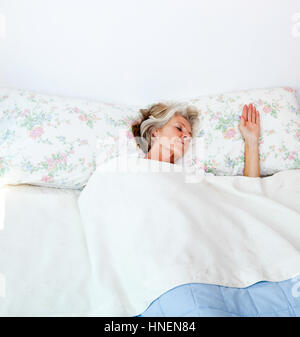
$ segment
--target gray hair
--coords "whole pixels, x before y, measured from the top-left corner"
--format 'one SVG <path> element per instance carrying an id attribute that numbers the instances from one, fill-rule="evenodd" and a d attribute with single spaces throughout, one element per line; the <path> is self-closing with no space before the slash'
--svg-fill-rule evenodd
<path id="1" fill-rule="evenodd" d="M 178 115 L 182 116 L 190 123 L 192 131 L 192 136 L 194 136 L 199 123 L 199 110 L 194 106 L 184 103 L 172 102 L 162 102 L 154 104 L 149 107 L 145 109 L 139 109 L 142 115 L 142 119 L 136 124 L 132 125 L 132 131 L 138 146 L 146 153 L 150 150 L 151 146 L 152 131 L 162 128 L 173 116 Z"/>

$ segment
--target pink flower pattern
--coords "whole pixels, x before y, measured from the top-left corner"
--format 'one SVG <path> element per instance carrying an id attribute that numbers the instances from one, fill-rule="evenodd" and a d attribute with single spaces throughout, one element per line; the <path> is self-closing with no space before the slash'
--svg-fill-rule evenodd
<path id="1" fill-rule="evenodd" d="M 235 136 L 236 132 L 237 131 L 233 128 L 229 128 L 224 134 L 224 138 L 229 139 Z"/>
<path id="2" fill-rule="evenodd" d="M 37 127 L 33 128 L 30 132 L 30 137 L 34 138 L 38 138 L 41 137 L 41 136 L 44 132 L 42 127 L 38 126 L 40 127 Z"/>

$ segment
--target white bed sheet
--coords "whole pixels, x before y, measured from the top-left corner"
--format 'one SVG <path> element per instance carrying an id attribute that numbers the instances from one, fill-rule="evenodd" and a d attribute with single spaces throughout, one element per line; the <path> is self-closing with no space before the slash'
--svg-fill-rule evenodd
<path id="1" fill-rule="evenodd" d="M 0 272 L 4 281 L 4 292 L 0 298 L 0 316 L 85 316 L 92 312 L 91 301 L 91 282 L 90 267 L 85 237 L 78 210 L 77 201 L 80 191 L 74 190 L 52 188 L 27 185 L 8 185 L 0 189 L 0 206 L 2 230 L 0 230 Z"/>

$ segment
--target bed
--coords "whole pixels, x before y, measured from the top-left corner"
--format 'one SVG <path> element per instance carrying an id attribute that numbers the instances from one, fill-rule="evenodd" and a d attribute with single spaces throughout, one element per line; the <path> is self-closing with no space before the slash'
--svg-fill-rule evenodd
<path id="1" fill-rule="evenodd" d="M 164 171 L 147 172 L 148 164 L 154 161 L 132 158 L 126 160 L 128 172 L 112 172 L 112 163 L 96 170 L 86 187 L 78 190 L 45 187 L 30 185 L 5 185 L 1 187 L 0 271 L 2 276 L 0 303 L 0 316 L 127 316 L 131 317 L 164 316 L 300 316 L 300 204 L 300 170 L 287 170 L 265 178 L 201 176 L 195 183 L 186 183 L 185 172 L 168 171 L 170 164 L 153 163 Z M 200 212 L 202 205 L 193 204 L 193 200 L 205 204 L 209 191 L 215 195 L 227 194 L 227 199 L 239 198 L 242 202 L 239 207 L 231 208 L 236 217 L 223 214 L 226 224 L 234 224 L 239 217 L 242 230 L 232 241 L 215 233 L 215 228 L 206 233 L 201 221 L 197 230 L 193 212 L 197 206 Z M 176 205 L 175 218 L 164 227 L 168 231 L 172 222 L 173 234 L 167 236 L 162 222 L 155 223 L 155 212 L 143 218 L 149 208 L 148 198 L 143 199 L 140 193 L 145 187 L 151 199 L 159 192 L 166 202 L 164 206 L 165 212 L 160 212 L 160 219 L 172 215 L 171 208 Z M 201 232 L 205 239 L 199 236 L 199 242 L 204 248 L 190 248 L 186 244 Z M 262 238 L 254 238 L 250 228 L 257 225 L 263 227 Z M 206 263 L 192 254 L 207 252 Z M 263 207 L 263 212 L 259 214 L 254 211 L 259 202 Z M 275 211 L 260 219 L 269 206 Z M 211 206 L 215 213 L 220 205 L 215 197 L 215 206 Z M 210 214 L 205 219 L 212 227 L 215 220 L 209 220 Z M 206 189 L 205 196 L 193 192 Z M 119 202 L 126 192 L 127 199 L 123 204 Z M 143 219 L 141 230 L 137 232 L 137 226 Z M 147 189 L 147 184 L 153 187 L 154 193 Z M 132 216 L 124 218 L 126 210 Z M 239 256 L 233 253 L 235 249 L 239 250 Z M 116 212 L 113 202 L 119 206 Z M 263 236 L 269 232 L 269 239 Z M 272 217 L 277 218 L 267 224 Z M 145 229 L 152 222 L 151 228 Z M 227 254 L 223 261 L 222 254 Z"/>
<path id="2" fill-rule="evenodd" d="M 299 316 L 300 280 L 300 148 L 300 109 L 296 99 L 296 90 L 288 87 L 249 90 L 190 98 L 186 103 L 195 105 L 199 109 L 201 126 L 195 134 L 195 151 L 189 151 L 182 160 L 172 164 L 145 159 L 138 150 L 131 129 L 132 123 L 138 121 L 140 107 L 48 95 L 22 89 L 0 87 L 0 316 L 262 316 Z M 260 164 L 262 178 L 242 177 L 244 141 L 238 131 L 239 112 L 246 102 L 253 102 L 261 113 Z M 125 143 L 126 153 L 121 153 Z"/>

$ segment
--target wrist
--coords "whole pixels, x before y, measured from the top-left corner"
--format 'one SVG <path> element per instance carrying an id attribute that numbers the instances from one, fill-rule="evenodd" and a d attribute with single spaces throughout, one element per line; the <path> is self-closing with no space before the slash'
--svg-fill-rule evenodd
<path id="1" fill-rule="evenodd" d="M 250 138 L 245 140 L 245 145 L 249 147 L 258 147 L 259 143 L 259 140 L 256 138 Z"/>

